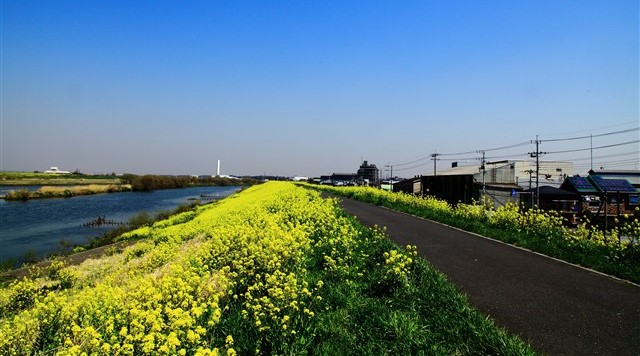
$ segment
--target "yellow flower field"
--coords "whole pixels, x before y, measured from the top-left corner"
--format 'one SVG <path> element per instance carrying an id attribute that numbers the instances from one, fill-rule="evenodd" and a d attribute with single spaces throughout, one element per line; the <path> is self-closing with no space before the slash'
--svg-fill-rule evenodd
<path id="1" fill-rule="evenodd" d="M 192 355 L 277 354 L 308 353 L 316 345 L 326 345 L 323 336 L 337 331 L 327 330 L 328 320 L 344 310 L 350 302 L 341 303 L 336 291 L 359 291 L 359 280 L 374 272 L 365 266 L 373 266 L 379 269 L 379 280 L 369 283 L 377 289 L 390 294 L 411 290 L 416 257 L 415 247 L 404 249 L 393 246 L 382 233 L 363 228 L 338 210 L 336 201 L 321 199 L 319 194 L 287 183 L 272 182 L 253 187 L 226 199 L 125 234 L 122 239 L 142 239 L 120 253 L 72 266 L 56 261 L 46 270 L 33 271 L 32 276 L 6 285 L 0 291 L 0 355 L 38 354 L 79 355 L 188 354 Z M 490 332 L 510 342 L 496 341 L 496 345 L 521 345 L 497 331 Z M 485 323 L 484 319 L 473 314 L 470 318 Z M 467 313 L 469 308 L 461 304 L 460 309 Z M 448 350 L 458 350 L 455 346 L 446 346 Z"/>

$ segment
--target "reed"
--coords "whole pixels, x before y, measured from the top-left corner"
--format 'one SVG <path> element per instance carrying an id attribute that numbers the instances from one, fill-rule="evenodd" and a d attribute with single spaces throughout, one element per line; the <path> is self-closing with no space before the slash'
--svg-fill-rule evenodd
<path id="1" fill-rule="evenodd" d="M 21 200 L 36 199 L 49 198 L 70 197 L 82 195 L 88 195 L 118 192 L 131 191 L 131 185 L 127 184 L 122 185 L 116 184 L 100 185 L 102 184 L 91 184 L 89 185 L 61 186 L 44 186 L 36 191 L 32 192 L 23 189 L 9 192 L 5 197 L 6 200 Z"/>

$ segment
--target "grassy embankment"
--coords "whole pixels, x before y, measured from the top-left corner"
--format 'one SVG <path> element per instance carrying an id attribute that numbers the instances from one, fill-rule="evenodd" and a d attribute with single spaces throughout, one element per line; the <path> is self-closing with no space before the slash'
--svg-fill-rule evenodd
<path id="1" fill-rule="evenodd" d="M 640 213 L 636 207 L 636 216 L 627 216 L 616 222 L 614 227 L 606 233 L 587 223 L 582 224 L 576 229 L 564 228 L 561 217 L 556 214 L 539 210 L 520 211 L 516 205 L 508 204 L 495 209 L 479 204 L 460 204 L 453 206 L 444 201 L 429 197 L 423 198 L 401 193 L 392 193 L 373 188 L 316 186 L 307 186 L 327 191 L 343 196 L 387 207 L 391 209 L 422 217 L 486 236 L 603 272 L 624 279 L 640 283 L 640 223 L 638 217 Z"/>
<path id="2" fill-rule="evenodd" d="M 0 289 L 0 353 L 119 354 L 308 354 L 532 354 L 531 350 L 517 338 L 507 335 L 469 305 L 444 276 L 418 257 L 413 247 L 399 248 L 380 232 L 366 228 L 339 209 L 337 201 L 321 199 L 318 193 L 286 183 L 269 182 L 220 201 L 125 234 L 123 238 L 146 238 L 121 252 L 72 267 L 56 263 L 26 279 L 12 283 Z"/>
<path id="3" fill-rule="evenodd" d="M 60 186 L 44 186 L 36 191 L 29 191 L 25 189 L 13 190 L 5 195 L 5 200 L 23 200 L 36 199 L 53 198 L 70 197 L 82 195 L 87 195 L 107 193 L 131 191 L 131 185 L 127 184 L 110 184 L 106 185 L 94 184 L 88 185 Z"/>
<path id="4" fill-rule="evenodd" d="M 49 174 L 41 173 L 19 172 L 0 172 L 0 185 L 13 186 L 42 185 L 55 186 L 86 185 L 90 184 L 109 185 L 117 185 L 121 183 L 120 179 L 116 176 L 104 175 L 65 174 Z"/>
<path id="5" fill-rule="evenodd" d="M 206 177 L 145 175 L 140 176 L 131 174 L 126 174 L 119 177 L 113 176 L 75 174 L 52 174 L 17 172 L 0 172 L 0 185 L 45 185 L 36 192 L 20 189 L 9 192 L 3 198 L 7 200 L 22 200 L 48 198 L 69 197 L 83 195 L 129 191 L 147 191 L 163 189 L 174 189 L 199 186 L 249 186 L 261 183 L 262 182 L 249 178 L 238 179 L 219 177 Z"/>
<path id="6" fill-rule="evenodd" d="M 6 194 L 3 198 L 7 200 L 21 200 L 65 197 L 126 191 L 130 191 L 133 187 L 129 184 L 125 184 L 118 178 L 114 176 L 96 175 L 68 174 L 54 174 L 19 172 L 0 172 L 0 185 L 15 186 L 42 185 L 42 187 L 36 191 L 29 191 L 25 189 L 19 189 L 13 190 Z"/>

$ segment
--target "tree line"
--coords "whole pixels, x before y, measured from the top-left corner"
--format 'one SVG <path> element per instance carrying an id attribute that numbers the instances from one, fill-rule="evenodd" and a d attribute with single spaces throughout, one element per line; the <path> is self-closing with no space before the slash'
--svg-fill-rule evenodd
<path id="1" fill-rule="evenodd" d="M 122 183 L 131 185 L 133 191 L 146 191 L 162 189 L 172 189 L 189 187 L 194 186 L 243 186 L 252 185 L 260 183 L 259 181 L 251 178 L 244 178 L 240 179 L 221 177 L 204 177 L 182 176 L 147 175 L 124 174 L 120 178 Z"/>

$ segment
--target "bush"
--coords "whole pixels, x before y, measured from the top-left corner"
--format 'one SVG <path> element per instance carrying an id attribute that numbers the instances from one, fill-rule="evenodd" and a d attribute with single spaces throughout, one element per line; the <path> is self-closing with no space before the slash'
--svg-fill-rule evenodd
<path id="1" fill-rule="evenodd" d="M 31 196 L 31 192 L 26 189 L 20 189 L 18 190 L 13 190 L 7 193 L 5 197 L 5 200 L 21 201 L 25 201 L 29 199 Z"/>
<path id="2" fill-rule="evenodd" d="M 141 211 L 132 216 L 128 221 L 128 225 L 132 228 L 138 228 L 143 226 L 147 226 L 151 225 L 154 221 L 153 217 L 152 216 L 149 212 L 145 211 Z"/>

